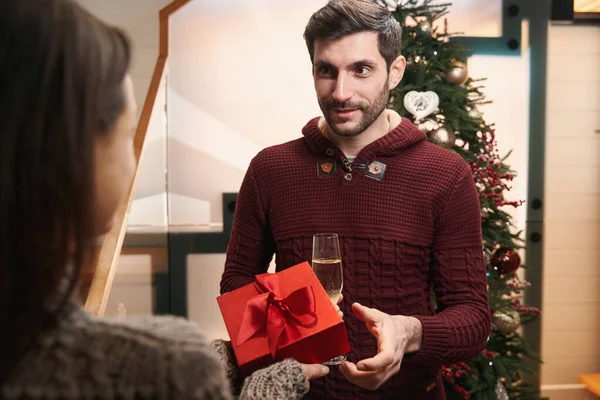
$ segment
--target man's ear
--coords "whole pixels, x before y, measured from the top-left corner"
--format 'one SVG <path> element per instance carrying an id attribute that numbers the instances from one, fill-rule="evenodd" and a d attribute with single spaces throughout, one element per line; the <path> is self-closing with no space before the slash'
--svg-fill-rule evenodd
<path id="1" fill-rule="evenodd" d="M 389 80 L 389 90 L 393 89 L 399 84 L 403 77 L 406 67 L 406 60 L 404 56 L 400 55 L 395 59 L 390 67 Z"/>

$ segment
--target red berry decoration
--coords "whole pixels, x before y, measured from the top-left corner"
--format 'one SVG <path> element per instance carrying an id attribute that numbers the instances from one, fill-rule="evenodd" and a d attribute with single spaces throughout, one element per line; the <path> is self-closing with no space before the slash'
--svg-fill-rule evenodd
<path id="1" fill-rule="evenodd" d="M 514 273 L 518 269 L 521 264 L 520 256 L 515 250 L 504 247 L 500 247 L 493 253 L 490 262 L 494 270 L 501 274 L 505 274 Z"/>

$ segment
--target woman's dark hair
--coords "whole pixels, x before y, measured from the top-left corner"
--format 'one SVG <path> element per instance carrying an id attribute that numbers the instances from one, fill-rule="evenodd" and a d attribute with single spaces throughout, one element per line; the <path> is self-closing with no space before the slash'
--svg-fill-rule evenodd
<path id="1" fill-rule="evenodd" d="M 389 70 L 394 61 L 401 53 L 401 45 L 402 33 L 400 25 L 386 8 L 372 0 L 330 0 L 327 4 L 312 15 L 305 29 L 304 36 L 309 53 L 311 62 L 314 62 L 314 41 L 319 40 L 336 40 L 348 35 L 368 31 L 377 33 L 379 52 L 385 60 Z"/>
<path id="2" fill-rule="evenodd" d="M 55 325 L 57 315 L 70 300 L 77 286 L 82 266 L 90 256 L 94 238 L 94 140 L 99 135 L 108 135 L 124 109 L 126 100 L 123 85 L 130 63 L 130 42 L 123 32 L 100 21 L 72 0 L 0 0 L 0 347 L 0 384 L 5 379 L 41 333 Z"/>

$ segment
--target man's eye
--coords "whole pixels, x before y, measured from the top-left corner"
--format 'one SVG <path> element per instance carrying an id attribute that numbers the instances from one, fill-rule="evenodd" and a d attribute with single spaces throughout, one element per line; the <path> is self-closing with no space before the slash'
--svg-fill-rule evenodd
<path id="1" fill-rule="evenodd" d="M 356 71 L 358 75 L 366 75 L 371 71 L 369 67 L 364 66 L 361 66 L 357 67 Z"/>
<path id="2" fill-rule="evenodd" d="M 319 67 L 318 67 L 317 71 L 319 75 L 329 75 L 331 74 L 331 70 L 329 67 L 325 66 L 321 66 Z"/>

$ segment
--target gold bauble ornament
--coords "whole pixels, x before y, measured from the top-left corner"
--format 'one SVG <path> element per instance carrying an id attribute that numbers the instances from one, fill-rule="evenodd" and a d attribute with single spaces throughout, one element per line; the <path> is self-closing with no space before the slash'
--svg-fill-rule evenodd
<path id="1" fill-rule="evenodd" d="M 482 114 L 478 111 L 475 109 L 473 109 L 468 112 L 469 117 L 478 122 L 482 121 Z"/>
<path id="2" fill-rule="evenodd" d="M 515 332 L 519 328 L 521 324 L 520 317 L 519 313 L 513 309 L 504 309 L 502 310 L 498 310 L 493 313 L 492 320 L 493 324 L 497 327 L 499 331 L 505 334 L 509 334 Z"/>
<path id="3" fill-rule="evenodd" d="M 426 132 L 430 132 L 440 127 L 440 125 L 436 120 L 435 118 L 425 118 L 423 121 L 418 124 L 418 128 L 423 131 Z"/>
<path id="4" fill-rule="evenodd" d="M 428 21 L 423 21 L 419 23 L 418 26 L 423 32 L 430 32 L 432 27 L 431 23 Z"/>
<path id="5" fill-rule="evenodd" d="M 466 64 L 460 61 L 455 61 L 447 72 L 445 77 L 448 82 L 454 85 L 459 86 L 463 85 L 467 81 L 468 77 L 468 69 Z"/>
<path id="6" fill-rule="evenodd" d="M 425 57 L 422 57 L 417 55 L 417 56 L 414 57 L 414 64 L 426 66 L 430 63 L 429 62 Z"/>
<path id="7" fill-rule="evenodd" d="M 507 392 L 506 389 L 502 383 L 498 382 L 497 382 L 495 390 L 495 392 L 497 400 L 509 400 L 509 397 Z"/>
<path id="8" fill-rule="evenodd" d="M 449 148 L 455 145 L 456 139 L 456 135 L 452 132 L 442 126 L 432 131 L 429 135 L 429 139 L 432 143 Z"/>

